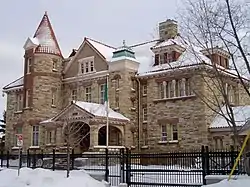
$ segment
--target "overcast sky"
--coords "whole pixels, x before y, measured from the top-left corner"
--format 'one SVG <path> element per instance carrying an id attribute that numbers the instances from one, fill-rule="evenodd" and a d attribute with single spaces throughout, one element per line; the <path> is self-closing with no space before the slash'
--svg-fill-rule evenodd
<path id="1" fill-rule="evenodd" d="M 120 46 L 124 38 L 128 45 L 153 39 L 152 34 L 155 35 L 155 29 L 159 21 L 163 21 L 167 18 L 177 18 L 177 11 L 180 6 L 180 2 L 176 0 L 99 0 L 26 0 L 22 1 L 16 0 L 9 0 L 7 1 L 1 1 L 0 12 L 1 23 L 0 30 L 0 84 L 1 88 L 7 84 L 23 75 L 23 57 L 24 53 L 23 46 L 27 38 L 33 35 L 45 11 L 47 11 L 60 46 L 64 56 L 67 56 L 73 48 L 78 48 L 85 36 L 90 37 L 108 44 L 115 46 Z M 0 98 L 0 113 L 6 108 L 6 96 Z"/>

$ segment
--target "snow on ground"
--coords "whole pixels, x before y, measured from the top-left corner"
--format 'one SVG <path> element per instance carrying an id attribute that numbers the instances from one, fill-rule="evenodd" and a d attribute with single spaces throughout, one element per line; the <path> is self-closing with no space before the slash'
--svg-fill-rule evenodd
<path id="1" fill-rule="evenodd" d="M 91 177 L 83 170 L 75 171 L 71 171 L 70 176 L 69 178 L 66 178 L 66 172 L 64 171 L 52 171 L 44 169 L 38 168 L 39 169 L 22 168 L 20 172 L 20 176 L 18 178 L 17 174 L 17 170 L 13 169 L 2 169 L 2 171 L 0 171 L 0 187 L 27 187 L 25 186 L 34 187 L 66 187 L 70 186 L 75 187 L 105 187 L 105 184 L 96 180 Z"/>
<path id="2" fill-rule="evenodd" d="M 209 187 L 249 187 L 250 185 L 250 177 L 246 177 L 248 178 L 233 180 L 233 179 L 229 181 L 227 181 L 227 179 L 215 184 L 207 185 L 204 186 Z"/>

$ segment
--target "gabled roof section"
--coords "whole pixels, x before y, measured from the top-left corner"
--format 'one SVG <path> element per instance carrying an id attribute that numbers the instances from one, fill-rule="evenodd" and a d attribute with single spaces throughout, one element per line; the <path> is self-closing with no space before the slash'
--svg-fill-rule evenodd
<path id="1" fill-rule="evenodd" d="M 41 124 L 44 124 L 53 122 L 57 120 L 73 107 L 78 107 L 76 108 L 80 109 L 91 117 L 106 117 L 107 113 L 106 112 L 106 106 L 102 104 L 85 102 L 83 101 L 72 101 L 72 103 L 63 109 L 60 113 L 53 117 L 47 120 L 41 122 Z M 109 114 L 108 117 L 112 119 L 126 121 L 130 121 L 130 120 L 121 114 L 112 110 L 113 109 L 109 108 L 108 113 Z"/>
<path id="2" fill-rule="evenodd" d="M 116 49 L 116 48 L 103 43 L 89 38 L 85 37 L 83 42 L 77 50 L 76 49 L 74 50 L 75 54 L 72 57 L 70 61 L 67 65 L 64 70 L 64 73 L 66 73 L 70 67 L 73 62 L 74 62 L 78 55 L 79 54 L 80 54 L 83 48 L 86 44 L 90 44 L 88 45 L 101 56 L 104 60 L 109 61 L 112 59 L 113 53 Z"/>
<path id="3" fill-rule="evenodd" d="M 236 124 L 236 126 L 241 127 L 249 120 L 250 116 L 250 105 L 244 105 L 246 106 L 242 106 L 232 107 L 233 112 Z M 225 118 L 226 117 L 228 118 L 228 112 L 227 114 L 226 106 L 225 106 L 221 108 L 221 112 L 219 112 L 220 114 L 217 114 L 215 118 L 211 124 L 210 123 L 210 128 L 228 128 L 229 126 Z M 220 115 L 221 113 L 223 115 Z M 224 115 L 225 117 L 223 117 Z"/>
<path id="4" fill-rule="evenodd" d="M 35 51 L 37 53 L 44 53 L 53 54 L 57 55 L 62 56 L 62 54 L 59 46 L 54 32 L 47 13 L 46 11 L 35 33 L 33 37 L 34 40 L 38 40 L 39 44 Z"/>
<path id="5" fill-rule="evenodd" d="M 24 83 L 24 77 L 22 77 L 10 83 L 4 87 L 3 88 L 4 93 L 5 92 L 16 89 L 22 88 Z"/>
<path id="6" fill-rule="evenodd" d="M 76 101 L 75 104 L 76 105 L 90 113 L 94 115 L 95 116 L 102 117 L 106 117 L 107 113 L 106 110 L 106 106 L 102 104 L 86 102 L 80 101 Z M 129 121 L 130 120 L 121 114 L 112 110 L 110 107 L 108 110 L 108 117 L 111 118 L 116 119 L 125 120 Z"/>

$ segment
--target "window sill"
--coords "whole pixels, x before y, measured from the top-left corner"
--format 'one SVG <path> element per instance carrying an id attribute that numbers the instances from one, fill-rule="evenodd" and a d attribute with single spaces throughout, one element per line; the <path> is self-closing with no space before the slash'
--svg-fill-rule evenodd
<path id="1" fill-rule="evenodd" d="M 57 145 L 54 143 L 50 143 L 45 145 L 47 147 L 55 147 Z"/>
<path id="2" fill-rule="evenodd" d="M 20 147 L 15 146 L 10 149 L 14 150 L 18 150 L 22 148 Z"/>
<path id="3" fill-rule="evenodd" d="M 137 109 L 135 107 L 131 107 L 130 109 L 131 111 L 135 111 Z"/>
<path id="4" fill-rule="evenodd" d="M 58 70 L 56 69 L 52 69 L 53 72 L 58 72 Z"/>
<path id="5" fill-rule="evenodd" d="M 145 145 L 140 148 L 142 149 L 148 149 L 150 147 L 147 145 Z"/>
<path id="6" fill-rule="evenodd" d="M 158 141 L 158 144 L 168 144 L 179 143 L 179 141 L 177 140 L 171 140 L 169 141 Z"/>
<path id="7" fill-rule="evenodd" d="M 118 88 L 114 91 L 118 92 L 120 89 Z"/>
<path id="8" fill-rule="evenodd" d="M 13 113 L 15 114 L 20 114 L 24 111 L 17 111 L 15 112 Z"/>
<path id="9" fill-rule="evenodd" d="M 52 108 L 56 108 L 56 105 L 51 105 Z"/>
<path id="10" fill-rule="evenodd" d="M 148 121 L 143 121 L 144 124 L 148 123 L 146 122 Z"/>
<path id="11" fill-rule="evenodd" d="M 146 94 L 141 95 L 144 97 L 145 97 L 148 95 Z"/>
<path id="12" fill-rule="evenodd" d="M 26 75 L 30 75 L 31 73 L 32 72 L 28 72 L 27 74 L 26 72 Z"/>
<path id="13" fill-rule="evenodd" d="M 158 99 L 153 100 L 153 102 L 157 102 L 155 103 L 159 102 L 170 101 L 182 100 L 191 99 L 197 97 L 195 95 L 191 95 L 189 96 L 175 97 L 170 98 Z"/>
<path id="14" fill-rule="evenodd" d="M 22 110 L 32 110 L 32 108 L 30 107 L 26 107 Z"/>
<path id="15" fill-rule="evenodd" d="M 135 89 L 133 88 L 130 89 L 132 90 L 130 91 L 135 92 Z"/>
<path id="16" fill-rule="evenodd" d="M 40 146 L 30 146 L 29 149 L 40 149 Z"/>

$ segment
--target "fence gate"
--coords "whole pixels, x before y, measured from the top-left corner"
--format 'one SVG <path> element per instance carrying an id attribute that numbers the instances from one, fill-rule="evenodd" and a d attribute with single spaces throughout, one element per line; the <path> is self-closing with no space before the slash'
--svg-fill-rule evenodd
<path id="1" fill-rule="evenodd" d="M 126 155 L 126 169 L 125 167 L 126 175 L 126 181 L 129 186 L 193 186 L 195 187 L 203 185 L 205 178 L 205 174 L 203 168 L 204 163 L 203 154 L 200 152 L 179 153 L 157 154 L 143 154 L 129 153 L 129 151 Z"/>

